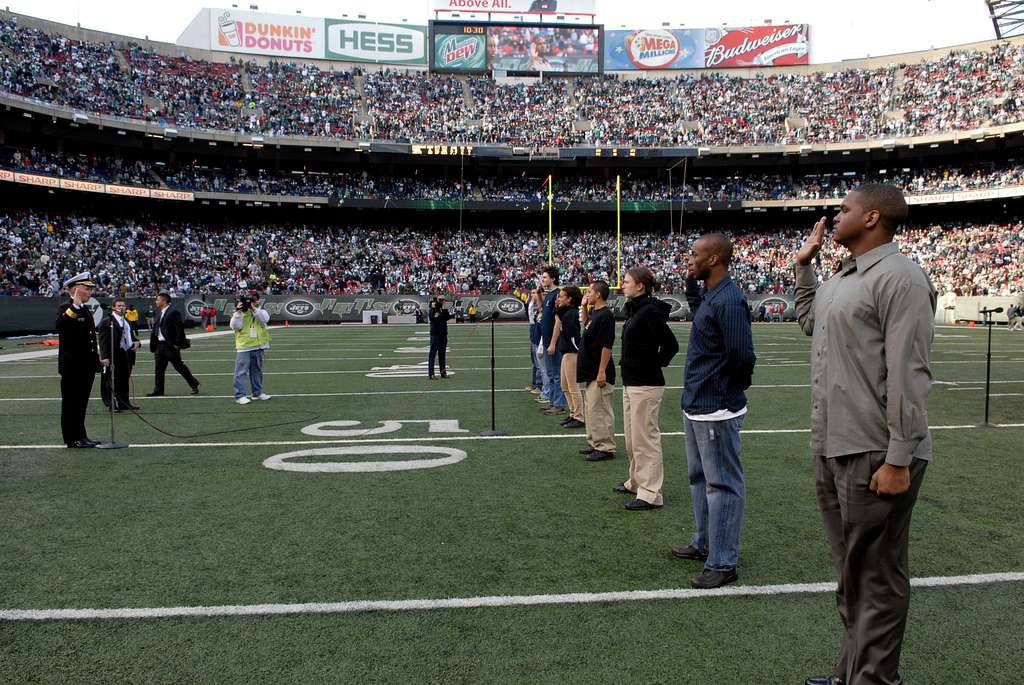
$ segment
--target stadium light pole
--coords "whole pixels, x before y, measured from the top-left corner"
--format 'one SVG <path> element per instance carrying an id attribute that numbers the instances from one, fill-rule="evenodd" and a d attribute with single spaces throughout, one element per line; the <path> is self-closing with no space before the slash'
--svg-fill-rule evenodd
<path id="1" fill-rule="evenodd" d="M 493 311 L 489 317 L 491 333 L 491 349 L 490 362 L 491 390 L 490 394 L 491 404 L 491 428 L 480 433 L 481 436 L 490 437 L 501 436 L 508 435 L 503 431 L 496 430 L 496 400 L 495 377 L 495 322 L 499 316 L 499 311 Z"/>
<path id="2" fill-rule="evenodd" d="M 982 309 L 979 311 L 985 318 L 985 323 L 988 330 L 987 335 L 986 374 L 985 399 L 985 411 L 984 422 L 976 425 L 979 428 L 991 428 L 995 426 L 989 420 L 990 398 L 991 364 L 992 328 L 993 324 L 992 315 L 1003 312 L 1003 307 L 998 307 L 991 309 Z"/>

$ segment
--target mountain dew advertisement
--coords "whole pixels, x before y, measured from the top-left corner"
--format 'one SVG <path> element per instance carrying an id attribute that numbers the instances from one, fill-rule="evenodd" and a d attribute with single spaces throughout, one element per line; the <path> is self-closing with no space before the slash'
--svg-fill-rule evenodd
<path id="1" fill-rule="evenodd" d="M 436 27 L 433 39 L 432 68 L 438 71 L 486 71 L 487 67 L 486 32 L 482 26 Z M 453 31 L 449 33 L 441 32 L 446 29 Z"/>

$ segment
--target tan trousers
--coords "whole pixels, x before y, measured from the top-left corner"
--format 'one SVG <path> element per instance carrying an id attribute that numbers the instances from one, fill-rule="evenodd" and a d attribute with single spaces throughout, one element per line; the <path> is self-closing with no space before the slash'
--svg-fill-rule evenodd
<path id="1" fill-rule="evenodd" d="M 591 448 L 605 452 L 615 452 L 614 429 L 615 425 L 612 401 L 615 387 L 610 383 L 606 383 L 604 387 L 599 387 L 596 381 L 591 381 L 586 384 L 584 400 L 584 410 L 587 441 Z"/>
<path id="2" fill-rule="evenodd" d="M 623 386 L 623 409 L 626 449 L 629 462 L 629 477 L 623 485 L 629 490 L 636 493 L 637 498 L 655 505 L 663 505 L 662 489 L 664 473 L 659 421 L 660 406 L 664 392 L 664 386 Z"/>
<path id="3" fill-rule="evenodd" d="M 574 419 L 584 422 L 583 399 L 576 380 L 577 366 L 577 353 L 566 353 L 562 356 L 560 371 L 560 383 L 562 391 L 566 398 L 569 416 Z"/>

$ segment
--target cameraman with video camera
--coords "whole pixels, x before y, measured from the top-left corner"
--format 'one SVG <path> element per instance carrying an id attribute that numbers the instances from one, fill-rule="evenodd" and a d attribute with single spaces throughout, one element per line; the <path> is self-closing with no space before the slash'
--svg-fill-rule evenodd
<path id="1" fill-rule="evenodd" d="M 435 377 L 435 357 L 439 363 L 440 378 L 447 379 L 446 358 L 446 353 L 448 330 L 448 322 L 452 317 L 451 313 L 444 308 L 445 300 L 444 295 L 430 299 L 428 317 L 430 329 L 430 344 L 428 358 L 428 378 L 432 381 Z"/>
<path id="2" fill-rule="evenodd" d="M 236 361 L 234 375 L 234 389 L 235 401 L 241 405 L 249 404 L 251 400 L 246 394 L 244 384 L 247 375 L 250 381 L 253 399 L 268 400 L 272 397 L 264 393 L 262 389 L 264 350 L 270 349 L 270 335 L 266 325 L 270 319 L 269 313 L 260 307 L 260 295 L 255 292 L 251 294 L 243 294 L 237 298 L 234 312 L 230 321 L 230 328 L 235 331 Z"/>

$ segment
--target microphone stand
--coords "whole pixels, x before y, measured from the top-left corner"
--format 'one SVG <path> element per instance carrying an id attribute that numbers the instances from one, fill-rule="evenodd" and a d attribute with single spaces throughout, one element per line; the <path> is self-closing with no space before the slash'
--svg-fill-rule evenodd
<path id="1" fill-rule="evenodd" d="M 115 408 L 119 400 L 116 393 L 116 361 L 114 353 L 114 344 L 113 324 L 114 322 L 113 313 L 108 313 L 109 325 L 109 336 L 110 346 L 109 353 L 110 357 L 109 371 L 110 423 L 111 428 L 110 441 L 106 443 L 101 443 L 94 446 L 98 449 L 120 449 L 129 447 L 128 443 L 117 442 L 115 438 Z M 129 325 L 126 319 L 123 325 Z"/>
<path id="2" fill-rule="evenodd" d="M 992 314 L 1004 311 L 1002 307 L 991 309 L 982 309 L 979 311 L 985 318 L 985 322 L 988 330 L 987 337 L 986 370 L 985 405 L 985 413 L 984 422 L 976 425 L 977 428 L 991 428 L 995 427 L 989 420 L 990 399 L 991 365 L 992 327 L 993 325 Z"/>
<path id="3" fill-rule="evenodd" d="M 494 328 L 495 322 L 499 316 L 499 312 L 495 311 L 490 315 L 491 343 L 490 368 L 491 374 L 491 429 L 487 431 L 482 431 L 479 435 L 489 437 L 508 435 L 505 432 L 496 430 L 496 410 L 495 399 L 496 395 L 495 384 L 495 337 Z"/>

